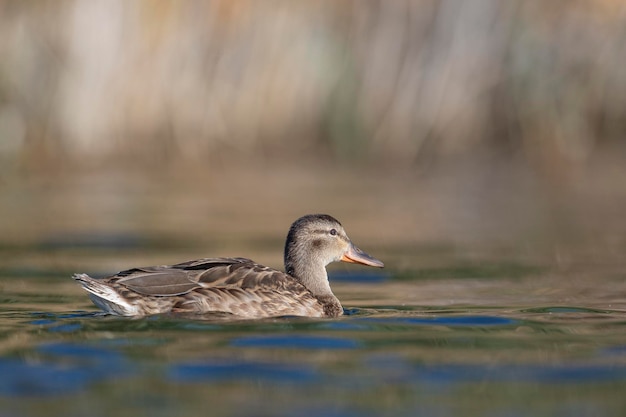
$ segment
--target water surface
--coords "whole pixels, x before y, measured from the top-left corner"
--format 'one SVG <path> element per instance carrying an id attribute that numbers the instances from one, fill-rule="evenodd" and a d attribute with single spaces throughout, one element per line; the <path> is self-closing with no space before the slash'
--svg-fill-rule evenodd
<path id="1" fill-rule="evenodd" d="M 498 262 L 447 262 L 435 267 L 400 271 L 345 268 L 332 269 L 331 278 L 337 294 L 344 304 L 346 315 L 338 319 L 279 318 L 256 321 L 231 319 L 220 316 L 182 317 L 169 315 L 138 319 L 121 318 L 99 313 L 64 268 L 6 268 L 1 271 L 0 343 L 0 416 L 90 415 L 147 416 L 198 415 L 251 416 L 321 415 L 326 416 L 485 416 L 622 416 L 626 408 L 626 288 L 620 266 L 568 270 L 533 264 Z M 94 250 L 95 264 L 104 269 L 115 255 Z"/>

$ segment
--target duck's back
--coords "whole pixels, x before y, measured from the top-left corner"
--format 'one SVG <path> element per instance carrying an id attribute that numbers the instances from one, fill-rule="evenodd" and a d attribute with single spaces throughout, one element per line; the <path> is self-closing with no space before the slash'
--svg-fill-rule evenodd
<path id="1" fill-rule="evenodd" d="M 326 315 L 322 303 L 312 295 L 310 291 L 294 278 L 280 271 L 257 264 L 249 259 L 241 258 L 206 258 L 173 265 L 130 269 L 104 279 L 95 279 L 81 273 L 74 276 L 89 293 L 94 303 L 104 310 L 116 314 L 132 316 L 165 313 L 228 313 L 243 317 L 267 317 L 291 315 L 320 317 Z"/>

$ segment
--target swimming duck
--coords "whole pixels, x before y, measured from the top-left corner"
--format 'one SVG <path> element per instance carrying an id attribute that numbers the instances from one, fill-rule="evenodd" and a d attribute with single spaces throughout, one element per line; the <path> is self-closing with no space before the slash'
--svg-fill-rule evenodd
<path id="1" fill-rule="evenodd" d="M 89 294 L 95 305 L 109 313 L 125 316 L 143 316 L 164 313 L 224 313 L 247 318 L 287 316 L 334 317 L 343 315 L 343 307 L 331 290 L 325 266 L 332 262 L 341 261 L 380 267 L 385 265 L 353 245 L 339 221 L 329 215 L 318 214 L 303 216 L 294 222 L 289 229 L 284 250 L 285 273 L 256 263 L 247 258 L 207 258 L 180 263 L 175 265 L 132 268 L 103 279 L 95 279 L 82 273 L 73 276 Z"/>

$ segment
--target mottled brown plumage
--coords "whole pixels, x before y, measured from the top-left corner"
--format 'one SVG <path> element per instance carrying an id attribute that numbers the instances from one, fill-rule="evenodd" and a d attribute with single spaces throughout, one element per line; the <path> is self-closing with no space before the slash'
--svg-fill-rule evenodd
<path id="1" fill-rule="evenodd" d="M 382 263 L 361 251 L 352 244 L 338 221 L 327 215 L 307 215 L 293 223 L 288 234 L 285 249 L 285 264 L 287 273 L 263 266 L 245 258 L 206 258 L 173 265 L 129 269 L 103 279 L 94 279 L 85 274 L 75 274 L 74 278 L 81 283 L 97 306 L 110 313 L 127 316 L 142 316 L 163 313 L 225 313 L 248 318 L 271 317 L 289 315 L 319 317 L 335 317 L 344 313 L 341 305 L 330 289 L 325 266 L 333 261 L 355 262 L 382 268 Z"/>

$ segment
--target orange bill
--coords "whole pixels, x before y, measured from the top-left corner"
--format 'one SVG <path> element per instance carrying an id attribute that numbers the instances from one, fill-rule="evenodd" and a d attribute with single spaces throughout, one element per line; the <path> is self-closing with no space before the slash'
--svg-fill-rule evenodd
<path id="1" fill-rule="evenodd" d="M 376 267 L 384 267 L 383 262 L 374 258 L 357 247 L 350 243 L 349 247 L 340 260 L 344 262 L 355 263 Z"/>

